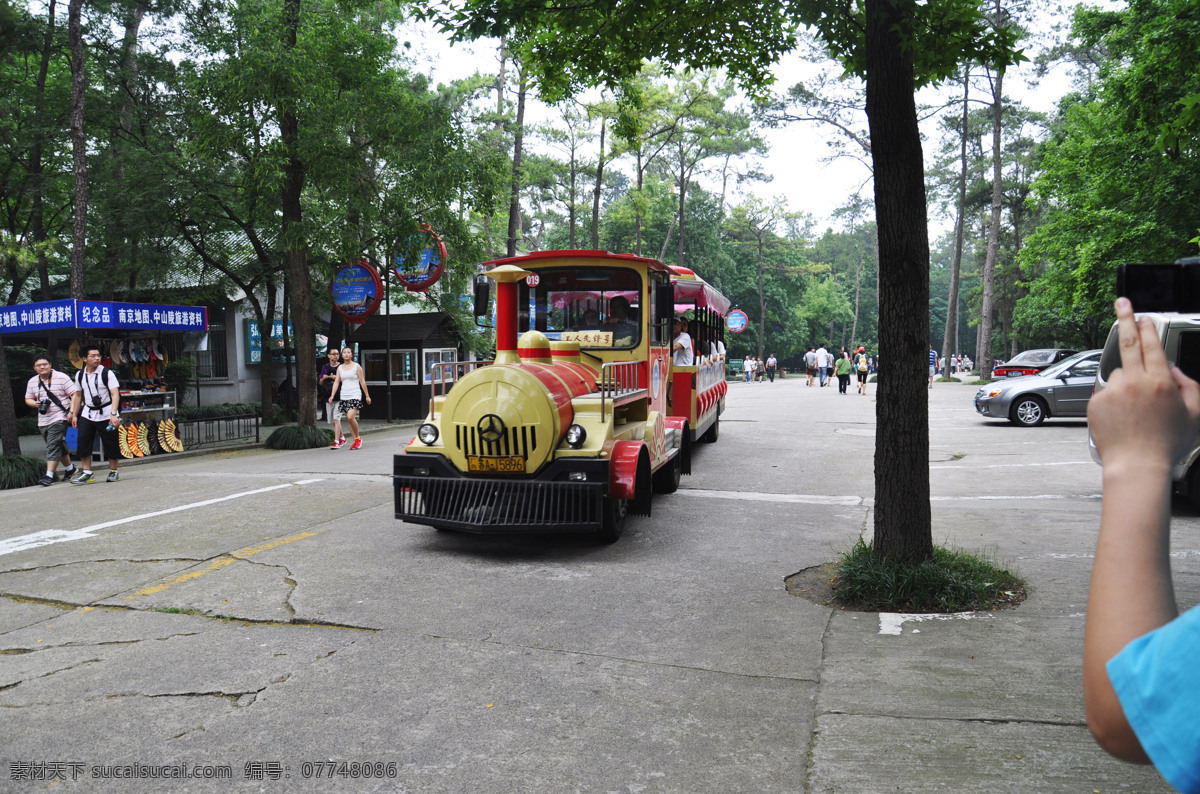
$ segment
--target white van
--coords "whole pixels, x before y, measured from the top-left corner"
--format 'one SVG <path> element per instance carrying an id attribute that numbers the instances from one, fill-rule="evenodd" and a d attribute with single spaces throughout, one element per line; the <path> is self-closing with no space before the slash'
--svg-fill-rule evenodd
<path id="1" fill-rule="evenodd" d="M 1138 317 L 1150 319 L 1156 328 L 1168 360 L 1181 368 L 1183 372 L 1193 379 L 1200 380 L 1200 313 L 1139 313 Z M 1187 497 L 1200 510 L 1200 501 L 1200 439 L 1197 439 L 1186 456 L 1175 464 L 1172 475 L 1176 490 Z M 1093 394 L 1102 390 L 1112 372 L 1120 366 L 1120 359 L 1117 323 L 1114 322 L 1104 346 Z M 1089 447 L 1093 460 L 1099 463 L 1100 459 L 1094 443 L 1089 432 Z"/>

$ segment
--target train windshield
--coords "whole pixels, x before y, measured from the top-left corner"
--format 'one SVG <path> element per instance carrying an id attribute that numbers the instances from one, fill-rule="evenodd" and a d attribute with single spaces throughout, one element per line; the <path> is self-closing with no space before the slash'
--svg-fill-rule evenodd
<path id="1" fill-rule="evenodd" d="M 640 344 L 642 329 L 642 281 L 637 271 L 621 268 L 599 267 L 541 269 L 537 274 L 537 284 L 529 289 L 530 303 L 536 317 L 535 328 L 551 339 L 580 342 L 581 347 L 629 349 Z"/>

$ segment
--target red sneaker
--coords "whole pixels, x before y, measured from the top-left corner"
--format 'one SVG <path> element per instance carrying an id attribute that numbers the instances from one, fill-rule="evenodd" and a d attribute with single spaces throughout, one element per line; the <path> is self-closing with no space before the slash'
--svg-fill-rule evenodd
<path id="1" fill-rule="evenodd" d="M 350 447 L 351 450 L 359 450 L 362 446 L 362 438 L 356 438 L 353 442 Z"/>
<path id="2" fill-rule="evenodd" d="M 342 448 L 346 442 L 344 438 L 339 439 L 334 441 L 331 446 L 331 450 L 336 450 Z"/>

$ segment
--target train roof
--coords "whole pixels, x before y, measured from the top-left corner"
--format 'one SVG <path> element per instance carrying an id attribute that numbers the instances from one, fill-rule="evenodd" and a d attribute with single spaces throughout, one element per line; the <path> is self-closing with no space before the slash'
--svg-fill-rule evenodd
<path id="1" fill-rule="evenodd" d="M 568 250 L 558 250 L 538 251 L 518 256 L 502 258 L 483 263 L 488 268 L 510 264 L 519 266 L 540 260 L 555 259 L 568 259 L 609 260 L 613 265 L 622 262 L 633 262 L 643 264 L 652 270 L 670 272 L 670 267 L 656 259 L 629 254 L 622 254 L 601 250 L 586 250 L 570 249 Z"/>
<path id="2" fill-rule="evenodd" d="M 705 281 L 689 268 L 668 265 L 657 259 L 626 253 L 614 253 L 604 250 L 590 250 L 570 249 L 541 251 L 484 262 L 484 266 L 489 268 L 505 265 L 525 266 L 544 260 L 578 259 L 595 261 L 602 260 L 609 264 L 632 263 L 644 264 L 649 270 L 668 273 L 676 293 L 676 300 L 682 299 L 687 302 L 694 302 L 697 307 L 715 311 L 723 316 L 729 312 L 731 302 L 714 287 Z"/>

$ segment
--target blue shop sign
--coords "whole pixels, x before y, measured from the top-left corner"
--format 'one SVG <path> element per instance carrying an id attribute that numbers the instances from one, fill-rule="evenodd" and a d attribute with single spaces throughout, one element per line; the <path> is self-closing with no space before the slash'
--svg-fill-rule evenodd
<path id="1" fill-rule="evenodd" d="M 0 307 L 0 333 L 16 333 L 28 331 L 38 331 L 62 328 L 75 328 L 75 301 L 68 299 L 53 301 Z"/>
<path id="2" fill-rule="evenodd" d="M 80 329 L 181 331 L 207 331 L 207 311 L 206 307 L 163 305 L 67 299 L 0 307 L 0 332 L 9 333 L 35 332 L 61 328 Z"/>

